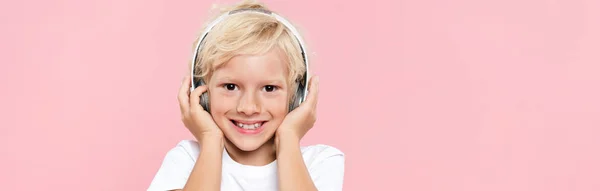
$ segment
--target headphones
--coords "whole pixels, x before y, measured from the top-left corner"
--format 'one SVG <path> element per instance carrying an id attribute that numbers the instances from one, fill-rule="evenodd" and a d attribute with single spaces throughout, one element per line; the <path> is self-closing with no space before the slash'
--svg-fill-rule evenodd
<path id="1" fill-rule="evenodd" d="M 296 80 L 298 87 L 295 93 L 295 97 L 289 104 L 289 112 L 298 107 L 306 98 L 308 90 L 307 89 L 309 77 L 308 74 L 308 61 L 303 40 L 298 32 L 288 20 L 268 10 L 252 8 L 245 8 L 227 12 L 218 17 L 206 27 L 205 31 L 202 34 L 194 50 L 191 67 L 191 87 L 190 92 L 192 92 L 195 88 L 206 84 L 204 80 L 205 79 L 193 77 L 196 71 L 196 61 L 202 45 L 207 35 L 213 27 L 231 15 L 248 12 L 262 14 L 273 17 L 282 24 L 294 35 L 300 46 L 301 54 L 303 58 L 305 68 L 305 72 L 299 80 Z M 208 92 L 204 92 L 200 97 L 200 104 L 206 111 L 210 113 L 209 101 L 208 96 Z"/>

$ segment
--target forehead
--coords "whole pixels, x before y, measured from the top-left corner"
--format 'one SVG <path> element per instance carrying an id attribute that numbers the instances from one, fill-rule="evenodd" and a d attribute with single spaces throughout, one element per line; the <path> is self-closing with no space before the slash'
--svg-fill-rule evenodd
<path id="1" fill-rule="evenodd" d="M 213 77 L 217 79 L 222 78 L 234 78 L 238 79 L 249 80 L 258 78 L 263 79 L 268 79 L 281 78 L 285 79 L 289 71 L 288 70 L 287 61 L 282 53 L 276 49 L 273 49 L 263 54 L 239 55 L 234 57 L 220 67 L 215 70 Z"/>

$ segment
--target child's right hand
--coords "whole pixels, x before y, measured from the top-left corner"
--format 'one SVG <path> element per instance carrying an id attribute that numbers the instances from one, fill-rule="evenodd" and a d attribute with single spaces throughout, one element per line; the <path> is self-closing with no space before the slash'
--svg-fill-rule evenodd
<path id="1" fill-rule="evenodd" d="M 207 90 L 207 86 L 199 86 L 190 93 L 191 81 L 189 76 L 186 76 L 184 79 L 178 95 L 178 99 L 180 106 L 182 120 L 184 124 L 197 140 L 200 143 L 204 143 L 204 141 L 223 141 L 223 134 L 212 118 L 212 117 L 200 104 L 200 98 L 201 94 Z"/>

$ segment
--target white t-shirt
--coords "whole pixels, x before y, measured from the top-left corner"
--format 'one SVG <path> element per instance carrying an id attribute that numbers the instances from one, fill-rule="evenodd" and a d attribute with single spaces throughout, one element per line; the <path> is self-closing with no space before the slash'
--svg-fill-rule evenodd
<path id="1" fill-rule="evenodd" d="M 277 167 L 277 160 L 264 166 L 251 166 L 238 163 L 231 158 L 224 149 L 222 160 L 222 167 L 221 190 L 234 191 L 251 191 L 256 190 L 265 191 L 278 190 Z M 342 189 L 344 174 L 344 166 L 345 160 L 343 152 L 331 146 L 320 144 L 302 147 L 301 148 L 302 155 L 313 182 L 319 191 L 338 191 Z M 200 152 L 199 144 L 195 141 L 189 140 L 183 140 L 168 152 L 150 185 L 147 191 L 161 191 L 177 189 L 183 189 L 192 171 Z"/>

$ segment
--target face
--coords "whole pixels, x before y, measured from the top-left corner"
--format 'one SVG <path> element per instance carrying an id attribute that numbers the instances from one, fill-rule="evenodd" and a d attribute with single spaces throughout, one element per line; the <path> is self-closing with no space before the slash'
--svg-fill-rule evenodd
<path id="1" fill-rule="evenodd" d="M 221 129 L 228 140 L 241 150 L 246 151 L 252 151 L 257 149 L 270 140 L 288 112 L 288 90 L 289 86 L 286 82 L 287 70 L 285 59 L 277 49 L 273 49 L 265 54 L 257 55 L 240 55 L 233 58 L 219 68 L 215 70 L 209 82 L 209 95 L 211 111 L 214 120 Z"/>

